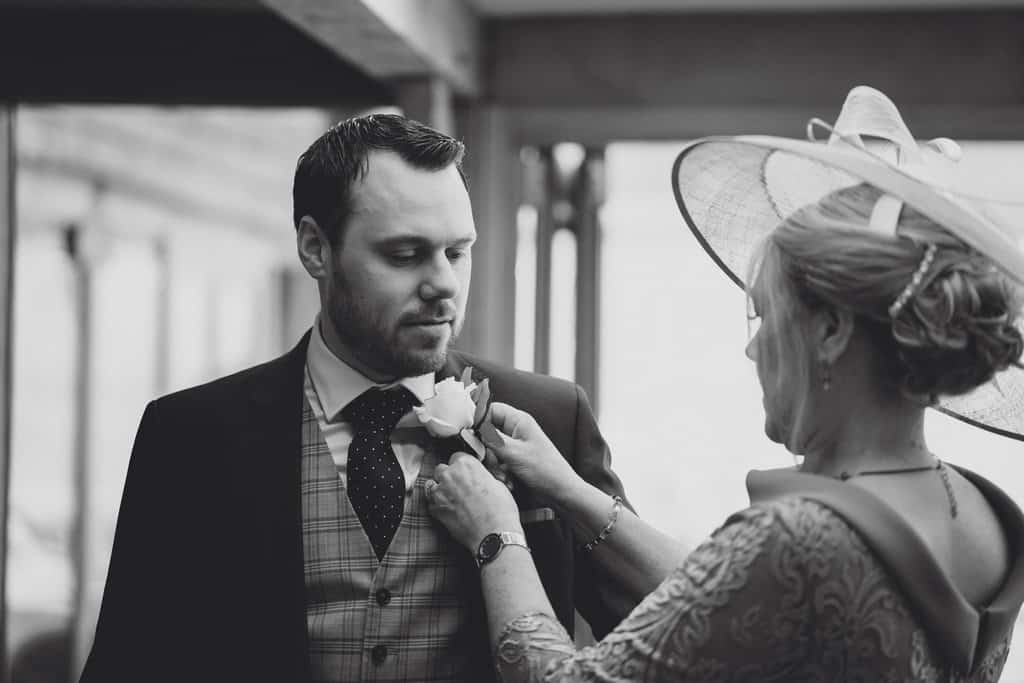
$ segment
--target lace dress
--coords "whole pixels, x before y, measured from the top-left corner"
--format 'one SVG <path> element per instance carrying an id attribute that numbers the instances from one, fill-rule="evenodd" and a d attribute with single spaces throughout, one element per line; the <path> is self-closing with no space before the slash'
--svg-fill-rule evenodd
<path id="1" fill-rule="evenodd" d="M 1024 597 L 1024 520 L 1019 509 L 995 486 L 966 470 L 959 470 L 984 493 L 999 516 L 1010 543 L 1014 565 L 998 595 L 980 610 L 966 603 L 914 533 L 892 510 L 863 490 L 819 477 L 783 472 L 753 472 L 748 480 L 753 505 L 729 518 L 710 539 L 699 547 L 604 640 L 578 652 L 559 623 L 547 615 L 525 614 L 508 623 L 499 640 L 495 660 L 501 681 L 691 681 L 708 683 L 806 681 L 982 683 L 998 680 L 1007 655 L 1014 622 Z"/>

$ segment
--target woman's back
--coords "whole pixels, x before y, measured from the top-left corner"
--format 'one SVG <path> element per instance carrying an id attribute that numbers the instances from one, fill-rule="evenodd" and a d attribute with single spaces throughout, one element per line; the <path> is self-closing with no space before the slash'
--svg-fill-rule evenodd
<path id="1" fill-rule="evenodd" d="M 847 482 L 869 492 L 893 509 L 922 539 L 937 563 L 968 602 L 976 607 L 984 606 L 1004 582 L 1010 563 L 1006 535 L 996 514 L 981 492 L 953 468 L 942 466 L 952 491 L 952 500 L 938 470 L 886 476 L 856 477 Z"/>
<path id="2" fill-rule="evenodd" d="M 732 516 L 709 540 L 701 545 L 604 641 L 556 664 L 544 680 L 572 681 L 604 676 L 625 680 L 662 681 L 954 681 L 958 683 L 990 683 L 999 679 L 1008 652 L 1013 622 L 1024 598 L 1024 518 L 1012 502 L 988 483 L 984 494 L 963 476 L 952 477 L 962 511 L 955 522 L 919 518 L 918 504 L 903 507 L 911 521 L 859 488 L 822 477 L 778 472 L 753 473 L 750 478 L 752 506 Z M 957 525 L 967 534 L 998 535 L 1004 551 L 996 554 L 974 541 L 963 549 L 956 548 Z M 952 583 L 963 595 L 989 593 L 974 608 L 941 583 L 947 566 L 967 579 Z M 882 494 L 898 501 L 928 499 L 929 491 L 895 487 Z M 553 653 L 539 643 L 516 654 L 533 660 L 539 672 Z M 948 548 L 944 563 L 930 556 L 930 543 Z M 1000 614 L 985 612 L 990 599 L 1011 608 Z M 970 562 L 981 568 L 982 581 L 971 581 Z M 912 537 L 915 526 L 923 531 L 924 544 Z"/>

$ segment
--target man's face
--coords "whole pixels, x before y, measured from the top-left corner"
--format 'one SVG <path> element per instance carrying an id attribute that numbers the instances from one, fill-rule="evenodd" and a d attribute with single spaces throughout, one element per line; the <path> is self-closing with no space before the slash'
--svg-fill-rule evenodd
<path id="1" fill-rule="evenodd" d="M 358 363 L 384 377 L 414 376 L 438 370 L 444 364 L 448 347 L 462 328 L 471 275 L 471 249 L 476 237 L 469 196 L 454 164 L 438 172 L 414 168 L 392 152 L 371 152 L 367 174 L 353 189 L 353 211 L 343 229 L 341 241 L 333 250 L 323 305 L 338 338 Z"/>

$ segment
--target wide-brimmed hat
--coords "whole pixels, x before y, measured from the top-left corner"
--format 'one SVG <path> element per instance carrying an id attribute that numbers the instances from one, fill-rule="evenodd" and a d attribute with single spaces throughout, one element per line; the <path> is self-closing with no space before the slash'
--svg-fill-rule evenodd
<path id="1" fill-rule="evenodd" d="M 833 127 L 816 118 L 809 121 L 806 140 L 766 136 L 707 137 L 688 143 L 677 157 L 672 170 L 673 191 L 684 220 L 709 255 L 735 283 L 744 288 L 743 278 L 759 243 L 790 214 L 842 188 L 867 183 L 884 192 L 864 230 L 893 234 L 902 205 L 910 206 L 942 226 L 982 254 L 1008 276 L 1024 286 L 1024 203 L 966 193 L 958 185 L 955 166 L 962 152 L 954 141 L 942 138 L 918 144 L 911 135 L 894 104 L 882 92 L 861 85 L 850 92 Z M 1024 370 L 1013 366 L 968 394 L 941 398 L 936 408 L 965 422 L 1008 437 L 1024 440 Z M 827 131 L 828 140 L 816 141 L 818 130 Z"/>

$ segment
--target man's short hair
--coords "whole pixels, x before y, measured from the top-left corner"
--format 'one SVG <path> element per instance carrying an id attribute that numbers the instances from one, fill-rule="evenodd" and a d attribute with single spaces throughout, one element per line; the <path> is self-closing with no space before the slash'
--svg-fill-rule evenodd
<path id="1" fill-rule="evenodd" d="M 454 163 L 463 181 L 467 182 L 462 166 L 464 147 L 462 142 L 414 120 L 391 114 L 376 114 L 349 118 L 334 125 L 312 144 L 298 159 L 293 186 L 293 219 L 297 230 L 303 216 L 309 215 L 321 226 L 333 247 L 341 243 L 344 226 L 352 211 L 352 187 L 367 173 L 369 153 L 376 150 L 396 152 L 404 161 L 419 169 L 441 171 Z"/>

